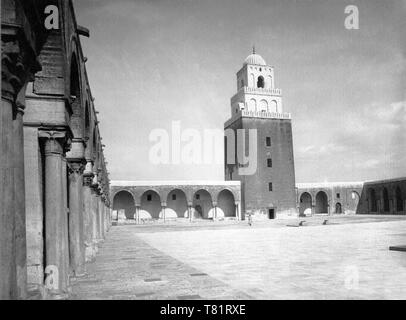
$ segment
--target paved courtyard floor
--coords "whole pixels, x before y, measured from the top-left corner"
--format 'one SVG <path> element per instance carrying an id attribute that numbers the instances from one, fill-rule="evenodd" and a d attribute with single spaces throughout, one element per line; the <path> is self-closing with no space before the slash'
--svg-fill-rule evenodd
<path id="1" fill-rule="evenodd" d="M 110 229 L 95 262 L 87 265 L 88 276 L 74 281 L 72 299 L 406 299 L 406 252 L 388 251 L 389 246 L 406 244 L 406 217 L 353 217 L 329 219 L 329 225 L 321 225 L 322 219 L 307 219 L 307 227 L 291 227 L 286 225 L 297 225 L 297 221 L 281 221 L 256 223 L 251 228 L 244 222 L 207 223 L 198 225 L 176 224 L 137 226 L 133 225 L 115 226 Z"/>

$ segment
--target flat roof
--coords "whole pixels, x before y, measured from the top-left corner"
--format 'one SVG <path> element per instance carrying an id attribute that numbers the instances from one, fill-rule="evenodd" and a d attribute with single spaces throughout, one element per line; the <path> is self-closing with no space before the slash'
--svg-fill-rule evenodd
<path id="1" fill-rule="evenodd" d="M 323 182 L 321 183 L 297 183 L 296 186 L 298 188 L 304 188 L 302 189 L 311 188 L 336 187 L 355 186 L 363 186 L 364 182 Z"/>
<path id="2" fill-rule="evenodd" d="M 207 186 L 205 185 L 212 186 L 240 186 L 242 182 L 238 181 L 214 181 L 210 180 L 206 181 L 199 180 L 195 181 L 191 180 L 184 180 L 179 181 L 111 181 L 110 184 L 111 187 L 120 186 L 118 187 L 132 186 L 136 187 L 137 186 L 141 187 L 142 186 L 173 186 L 177 185 L 188 186 Z"/>

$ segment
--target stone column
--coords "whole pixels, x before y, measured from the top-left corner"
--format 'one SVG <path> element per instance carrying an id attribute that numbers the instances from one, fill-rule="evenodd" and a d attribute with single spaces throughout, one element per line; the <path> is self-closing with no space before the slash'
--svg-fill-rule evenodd
<path id="1" fill-rule="evenodd" d="M 97 187 L 93 184 L 91 188 L 91 196 L 92 200 L 91 205 L 91 224 L 92 230 L 91 234 L 94 253 L 97 253 L 97 245 L 99 241 L 98 225 L 99 221 L 98 214 L 98 192 Z"/>
<path id="2" fill-rule="evenodd" d="M 78 277 L 85 275 L 85 248 L 84 241 L 83 196 L 82 192 L 83 184 L 83 175 L 84 165 L 82 161 L 74 162 L 68 161 L 69 177 L 69 241 L 70 263 L 74 276 Z"/>
<path id="3" fill-rule="evenodd" d="M 46 138 L 44 143 L 45 155 L 45 232 L 46 272 L 49 276 L 51 272 L 55 280 L 51 283 L 52 292 L 58 294 L 66 292 L 68 284 L 68 272 L 66 269 L 66 237 L 67 233 L 66 226 L 66 208 L 65 204 L 66 200 L 64 186 L 66 181 L 63 175 L 66 169 L 63 159 L 63 144 L 64 133 L 58 132 L 43 132 L 39 135 Z"/>
<path id="4" fill-rule="evenodd" d="M 69 285 L 69 276 L 71 275 L 72 271 L 70 267 L 69 244 L 69 208 L 68 189 L 68 185 L 67 160 L 65 154 L 63 154 L 62 159 L 62 179 L 63 201 L 64 215 L 60 227 L 63 232 L 63 248 L 62 253 L 63 251 L 64 271 L 62 271 L 68 275 L 68 280 L 67 284 Z"/>
<path id="5" fill-rule="evenodd" d="M 17 299 L 17 293 L 16 262 L 14 258 L 15 248 L 15 200 L 14 196 L 15 192 L 14 177 L 14 159 L 13 138 L 14 134 L 13 127 L 14 101 L 14 89 L 10 82 L 6 81 L 7 69 L 5 71 L 5 66 L 2 61 L 2 103 L 0 111 L 0 209 L 0 300 L 11 299 Z M 3 51 L 2 53 L 2 59 L 3 61 Z"/>
<path id="6" fill-rule="evenodd" d="M 212 207 L 214 208 L 213 220 L 217 220 L 217 202 L 213 201 L 212 203 Z"/>
<path id="7" fill-rule="evenodd" d="M 26 85 L 24 85 L 17 98 L 16 107 L 16 116 L 13 122 L 14 154 L 14 162 L 15 166 L 14 173 L 15 216 L 15 235 L 16 265 L 17 269 L 16 272 L 18 291 L 17 295 L 19 299 L 26 299 L 27 287 L 27 257 L 26 234 L 26 223 L 25 200 L 25 181 L 24 158 L 24 140 L 23 117 L 25 106 L 25 95 Z"/>
<path id="8" fill-rule="evenodd" d="M 104 239 L 104 231 L 103 229 L 104 221 L 103 206 L 102 195 L 100 195 L 97 197 L 98 205 L 98 235 L 99 241 L 103 241 Z M 99 190 L 99 194 L 101 191 L 102 190 Z"/>
<path id="9" fill-rule="evenodd" d="M 91 185 L 93 174 L 91 171 L 87 171 L 87 167 L 92 164 L 88 162 L 86 169 L 84 173 L 83 190 L 83 208 L 84 234 L 85 256 L 85 261 L 88 262 L 93 261 L 95 257 L 95 253 L 93 244 L 92 239 L 93 241 L 92 234 L 93 230 L 92 221 L 93 217 L 92 216 L 92 194 Z"/>

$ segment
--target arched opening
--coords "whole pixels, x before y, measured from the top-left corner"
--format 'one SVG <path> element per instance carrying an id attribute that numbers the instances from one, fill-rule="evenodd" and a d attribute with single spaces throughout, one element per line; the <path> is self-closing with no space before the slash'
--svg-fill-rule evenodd
<path id="1" fill-rule="evenodd" d="M 248 107 L 248 111 L 255 112 L 257 111 L 257 103 L 255 99 L 251 99 L 250 101 L 249 99 Z"/>
<path id="2" fill-rule="evenodd" d="M 311 195 L 307 192 L 304 192 L 300 197 L 300 207 L 299 211 L 301 216 L 308 216 L 312 214 L 312 199 Z"/>
<path id="3" fill-rule="evenodd" d="M 179 217 L 180 218 L 187 217 L 187 199 L 185 194 L 182 190 L 178 189 L 174 189 L 168 194 L 167 199 L 167 207 L 165 211 L 165 218 L 175 218 Z"/>
<path id="4" fill-rule="evenodd" d="M 352 191 L 350 197 L 349 201 L 348 202 L 348 208 L 349 212 L 354 213 L 358 212 L 357 211 L 360 198 L 360 197 L 357 191 Z"/>
<path id="5" fill-rule="evenodd" d="M 125 215 L 126 219 L 134 219 L 135 209 L 135 202 L 133 196 L 130 192 L 124 190 L 119 192 L 114 196 L 113 201 L 113 210 L 117 211 L 117 219 L 123 217 L 123 213 Z"/>
<path id="6" fill-rule="evenodd" d="M 273 101 L 271 101 L 269 109 L 270 112 L 274 112 L 274 113 L 278 112 L 277 103 L 274 99 Z"/>
<path id="7" fill-rule="evenodd" d="M 403 207 L 403 199 L 401 189 L 399 186 L 396 189 L 396 208 L 397 212 L 402 212 L 404 210 Z"/>
<path id="8" fill-rule="evenodd" d="M 257 88 L 264 88 L 265 84 L 264 82 L 264 78 L 261 76 L 259 76 L 258 79 L 257 84 Z"/>
<path id="9" fill-rule="evenodd" d="M 335 213 L 338 214 L 342 214 L 342 207 L 341 203 L 336 203 L 335 209 Z"/>
<path id="10" fill-rule="evenodd" d="M 389 194 L 387 188 L 384 188 L 383 191 L 382 195 L 383 197 L 383 206 L 384 212 L 389 212 L 390 208 L 389 201 Z"/>
<path id="11" fill-rule="evenodd" d="M 82 108 L 80 81 L 80 77 L 79 66 L 75 55 L 72 55 L 71 59 L 70 72 L 70 95 L 72 111 L 73 113 L 71 119 L 71 125 L 73 133 L 75 138 L 84 136 L 84 120 Z"/>
<path id="12" fill-rule="evenodd" d="M 235 199 L 234 196 L 231 191 L 230 191 L 226 189 L 220 192 L 218 196 L 217 207 L 218 205 L 217 212 L 217 218 L 224 217 L 235 217 L 236 215 Z"/>
<path id="13" fill-rule="evenodd" d="M 142 211 L 140 215 L 148 217 L 150 217 L 153 219 L 159 219 L 161 210 L 162 209 L 160 197 L 158 193 L 152 190 L 145 191 L 141 198 L 141 211 Z"/>
<path id="14" fill-rule="evenodd" d="M 268 102 L 265 100 L 261 100 L 259 104 L 259 111 L 262 112 L 268 112 Z"/>
<path id="15" fill-rule="evenodd" d="M 317 193 L 316 198 L 316 202 L 315 213 L 318 214 L 328 214 L 328 199 L 327 194 L 323 191 L 321 191 Z"/>
<path id="16" fill-rule="evenodd" d="M 85 138 L 88 139 L 90 138 L 90 118 L 89 107 L 88 103 L 86 103 L 85 110 Z"/>
<path id="17" fill-rule="evenodd" d="M 374 189 L 370 189 L 369 192 L 369 198 L 370 212 L 377 212 L 377 202 L 376 193 Z"/>
<path id="18" fill-rule="evenodd" d="M 250 78 L 251 84 L 250 86 L 251 88 L 255 86 L 255 78 L 254 74 L 250 74 Z"/>
<path id="19" fill-rule="evenodd" d="M 194 218 L 200 219 L 204 219 L 213 218 L 214 214 L 213 213 L 213 209 L 212 198 L 210 194 L 207 190 L 201 189 L 194 194 L 193 199 L 193 212 Z"/>

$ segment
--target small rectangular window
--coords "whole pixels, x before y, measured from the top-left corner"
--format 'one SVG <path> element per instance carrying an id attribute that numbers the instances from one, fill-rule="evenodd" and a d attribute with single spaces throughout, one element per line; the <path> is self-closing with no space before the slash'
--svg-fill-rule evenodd
<path id="1" fill-rule="evenodd" d="M 271 183 L 269 183 L 269 191 L 273 191 L 273 184 Z"/>
<path id="2" fill-rule="evenodd" d="M 176 194 L 173 194 L 172 196 L 172 200 L 176 200 Z"/>
<path id="3" fill-rule="evenodd" d="M 267 159 L 267 165 L 270 169 L 272 166 L 272 159 Z"/>
<path id="4" fill-rule="evenodd" d="M 196 199 L 199 200 L 200 199 L 200 195 L 198 194 L 196 194 Z"/>
<path id="5" fill-rule="evenodd" d="M 148 194 L 150 195 L 147 195 L 147 201 L 152 201 L 152 195 Z"/>
<path id="6" fill-rule="evenodd" d="M 337 193 L 336 196 L 339 200 L 340 197 L 340 193 Z"/>
<path id="7" fill-rule="evenodd" d="M 266 137 L 266 145 L 267 147 L 271 147 L 271 137 Z"/>

